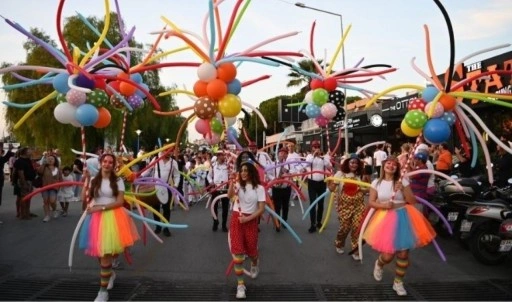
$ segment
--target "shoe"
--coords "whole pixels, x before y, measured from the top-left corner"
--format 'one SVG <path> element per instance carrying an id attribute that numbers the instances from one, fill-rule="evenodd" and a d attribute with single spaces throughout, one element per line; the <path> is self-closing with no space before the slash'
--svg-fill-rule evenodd
<path id="1" fill-rule="evenodd" d="M 68 216 L 67 215 L 67 212 L 63 212 L 61 216 L 64 217 Z"/>
<path id="2" fill-rule="evenodd" d="M 407 294 L 407 292 L 404 287 L 403 282 L 397 282 L 395 281 L 393 285 L 393 289 L 397 294 L 399 296 L 406 296 Z"/>
<path id="3" fill-rule="evenodd" d="M 256 279 L 258 277 L 259 273 L 259 260 L 258 258 L 256 266 L 251 264 L 250 272 L 251 276 L 252 279 Z"/>
<path id="4" fill-rule="evenodd" d="M 50 219 L 51 219 L 49 215 L 46 215 L 43 220 L 44 223 L 45 221 L 45 223 L 50 221 Z"/>
<path id="5" fill-rule="evenodd" d="M 108 292 L 106 291 L 99 291 L 97 296 L 94 301 L 97 302 L 101 302 L 108 301 L 109 297 Z"/>
<path id="6" fill-rule="evenodd" d="M 376 260 L 374 268 L 373 275 L 376 281 L 381 281 L 383 276 L 383 268 L 378 265 L 378 260 Z"/>
<path id="7" fill-rule="evenodd" d="M 154 234 L 160 234 L 162 229 L 160 229 L 162 228 L 158 226 L 156 227 L 154 232 L 156 233 Z"/>
<path id="8" fill-rule="evenodd" d="M 237 288 L 236 298 L 239 299 L 245 299 L 246 297 L 246 287 L 243 285 L 238 285 Z"/>
<path id="9" fill-rule="evenodd" d="M 112 262 L 112 268 L 114 269 L 119 268 L 120 264 L 120 262 L 118 258 L 114 258 Z"/>
<path id="10" fill-rule="evenodd" d="M 280 226 L 276 226 L 276 229 L 275 227 L 276 232 L 278 232 L 279 233 L 281 229 L 281 227 Z"/>
<path id="11" fill-rule="evenodd" d="M 55 219 L 59 217 L 60 215 L 61 214 L 57 211 L 54 211 L 53 214 L 53 218 L 55 218 Z"/>
<path id="12" fill-rule="evenodd" d="M 114 286 L 114 282 L 116 278 L 116 274 L 113 270 L 112 272 L 107 286 L 107 290 L 109 290 L 113 288 Z"/>
<path id="13" fill-rule="evenodd" d="M 223 232 L 228 232 L 228 231 L 227 227 L 223 226 L 222 229 Z"/>
<path id="14" fill-rule="evenodd" d="M 171 233 L 168 228 L 165 228 L 163 231 L 164 236 L 169 237 L 171 237 Z"/>
<path id="15" fill-rule="evenodd" d="M 316 232 L 316 228 L 317 227 L 313 226 L 309 228 L 308 231 L 310 233 L 315 233 Z"/>
<path id="16" fill-rule="evenodd" d="M 218 229 L 218 222 L 216 221 L 215 220 L 212 227 L 212 231 L 217 231 Z"/>
<path id="17" fill-rule="evenodd" d="M 336 252 L 339 254 L 344 254 L 344 252 L 345 252 L 343 248 L 340 248 L 336 247 Z"/>
<path id="18" fill-rule="evenodd" d="M 352 253 L 352 258 L 356 261 L 360 261 L 361 259 L 359 255 L 354 253 L 353 255 Z"/>
<path id="19" fill-rule="evenodd" d="M 320 229 L 322 228 L 322 223 L 320 222 L 317 223 L 317 228 Z"/>

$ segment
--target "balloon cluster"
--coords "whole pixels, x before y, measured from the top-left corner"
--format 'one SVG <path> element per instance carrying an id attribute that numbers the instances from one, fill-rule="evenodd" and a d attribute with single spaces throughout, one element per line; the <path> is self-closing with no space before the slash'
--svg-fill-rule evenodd
<path id="1" fill-rule="evenodd" d="M 215 144 L 219 142 L 223 129 L 222 117 L 233 118 L 239 114 L 242 108 L 242 102 L 238 95 L 240 93 L 242 86 L 241 82 L 236 78 L 237 70 L 234 64 L 230 62 L 226 62 L 220 64 L 202 63 L 197 70 L 198 79 L 194 85 L 193 89 L 194 93 L 198 98 L 195 102 L 194 107 L 194 112 L 199 119 L 196 121 L 195 128 L 211 144 Z"/>
<path id="2" fill-rule="evenodd" d="M 426 141 L 432 144 L 439 144 L 448 140 L 451 134 L 451 127 L 456 123 L 456 116 L 453 110 L 457 104 L 456 100 L 454 97 L 444 93 L 440 94 L 440 91 L 435 86 L 428 86 L 421 92 L 421 98 L 417 98 L 410 101 L 408 107 L 408 111 L 402 120 L 401 127 L 402 132 L 407 136 L 412 137 L 416 137 L 422 133 Z"/>
<path id="3" fill-rule="evenodd" d="M 341 91 L 336 90 L 337 84 L 337 80 L 334 78 L 328 78 L 323 81 L 319 79 L 313 79 L 310 84 L 311 89 L 306 95 L 304 100 L 307 104 L 304 111 L 309 118 L 315 119 L 316 124 L 320 127 L 327 127 L 328 123 L 333 120 L 343 119 L 344 114 L 345 112 L 343 108 L 344 95 Z"/>
<path id="4" fill-rule="evenodd" d="M 58 92 L 57 99 L 59 103 L 54 110 L 54 116 L 56 120 L 63 124 L 70 124 L 76 127 L 88 126 L 92 126 L 96 128 L 105 128 L 110 124 L 111 118 L 110 112 L 106 107 L 109 105 L 117 109 L 123 109 L 127 107 L 133 109 L 137 109 L 143 107 L 148 87 L 143 81 L 142 76 L 138 73 L 130 74 L 123 72 L 112 75 L 117 78 L 107 83 L 105 77 L 92 74 L 85 75 L 81 73 L 77 75 L 70 75 L 67 73 L 61 73 L 54 77 L 52 82 L 54 89 Z M 139 84 L 145 91 L 138 88 L 133 82 Z"/>

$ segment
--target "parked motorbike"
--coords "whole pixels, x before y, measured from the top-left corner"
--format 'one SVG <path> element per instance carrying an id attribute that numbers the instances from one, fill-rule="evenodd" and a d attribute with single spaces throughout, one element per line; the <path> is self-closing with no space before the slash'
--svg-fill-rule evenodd
<path id="1" fill-rule="evenodd" d="M 509 185 L 504 188 L 494 188 L 490 191 L 495 198 L 491 200 L 479 200 L 472 206 L 467 209 L 465 217 L 462 221 L 460 226 L 461 238 L 468 241 L 471 253 L 480 262 L 487 265 L 494 265 L 502 263 L 507 257 L 512 248 L 512 219 L 507 218 L 508 213 L 512 212 L 512 178 L 508 180 Z"/>

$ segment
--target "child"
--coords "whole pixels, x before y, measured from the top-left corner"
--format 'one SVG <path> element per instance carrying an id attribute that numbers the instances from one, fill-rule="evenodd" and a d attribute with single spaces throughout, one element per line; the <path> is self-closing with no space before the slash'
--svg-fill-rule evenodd
<path id="1" fill-rule="evenodd" d="M 61 186 L 57 195 L 57 199 L 59 202 L 61 206 L 62 210 L 62 215 L 63 217 L 67 216 L 68 209 L 69 205 L 69 202 L 73 200 L 74 198 L 74 186 L 70 185 L 70 186 Z M 68 166 L 65 166 L 62 170 L 63 178 L 63 182 L 75 181 L 74 180 L 74 178 L 71 174 L 72 169 Z"/>

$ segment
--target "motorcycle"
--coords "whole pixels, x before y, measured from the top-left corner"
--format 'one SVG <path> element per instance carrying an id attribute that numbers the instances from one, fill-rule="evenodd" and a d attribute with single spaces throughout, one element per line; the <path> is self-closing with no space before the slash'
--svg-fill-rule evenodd
<path id="1" fill-rule="evenodd" d="M 477 261 L 487 265 L 496 265 L 502 263 L 507 258 L 508 254 L 512 249 L 512 236 L 509 235 L 512 233 L 512 222 L 506 218 L 509 212 L 512 212 L 512 178 L 508 180 L 509 185 L 503 188 L 493 188 L 491 192 L 495 198 L 491 200 L 478 200 L 474 205 L 469 207 L 466 212 L 466 217 L 462 221 L 460 226 L 461 238 L 468 241 L 471 253 Z"/>

